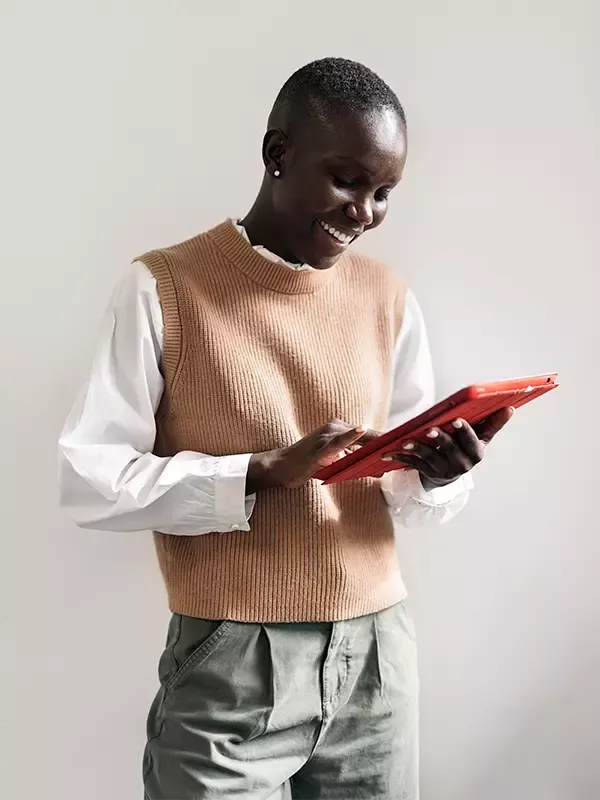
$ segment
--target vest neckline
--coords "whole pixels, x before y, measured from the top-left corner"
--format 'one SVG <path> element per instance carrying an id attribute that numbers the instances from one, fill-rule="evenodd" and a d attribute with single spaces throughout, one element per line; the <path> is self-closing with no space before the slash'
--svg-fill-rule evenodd
<path id="1" fill-rule="evenodd" d="M 302 294 L 313 293 L 324 287 L 334 278 L 338 268 L 339 262 L 330 268 L 322 270 L 294 270 L 261 255 L 239 231 L 230 219 L 209 230 L 207 235 L 233 265 L 255 282 L 275 292 L 291 294 Z"/>

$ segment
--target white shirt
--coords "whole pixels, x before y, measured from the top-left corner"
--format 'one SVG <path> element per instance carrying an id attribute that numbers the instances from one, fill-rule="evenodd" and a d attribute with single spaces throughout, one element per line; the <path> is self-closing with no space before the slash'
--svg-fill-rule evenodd
<path id="1" fill-rule="evenodd" d="M 59 484 L 61 505 L 80 527 L 118 531 L 154 530 L 168 534 L 189 535 L 250 529 L 255 496 L 244 495 L 250 453 L 218 456 L 187 451 L 165 458 L 152 454 L 156 436 L 155 415 L 164 390 L 161 362 L 163 341 L 163 317 L 155 278 L 144 264 L 136 262 L 123 271 L 102 324 L 89 379 L 67 419 L 59 441 Z M 424 320 L 414 295 L 408 291 L 403 322 L 395 347 L 392 390 L 387 429 L 393 428 L 428 408 L 435 402 L 433 373 Z M 470 474 L 447 486 L 426 492 L 414 470 L 389 471 L 382 480 L 382 490 L 393 518 L 407 526 L 448 521 L 465 505 L 472 485 Z M 306 265 L 290 265 L 260 246 L 261 255 L 281 263 L 283 268 L 312 269 Z"/>

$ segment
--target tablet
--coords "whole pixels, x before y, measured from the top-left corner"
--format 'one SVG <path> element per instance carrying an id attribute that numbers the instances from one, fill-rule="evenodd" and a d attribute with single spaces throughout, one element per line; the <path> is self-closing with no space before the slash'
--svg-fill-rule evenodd
<path id="1" fill-rule="evenodd" d="M 389 453 L 398 452 L 405 441 L 417 439 L 429 442 L 425 435 L 431 427 L 439 427 L 451 432 L 453 428 L 451 424 L 457 418 L 465 419 L 470 425 L 475 425 L 501 409 L 511 406 L 517 408 L 558 387 L 557 372 L 542 375 L 469 386 L 452 395 L 406 423 L 380 436 L 330 465 L 318 471 L 313 477 L 328 484 L 367 477 L 379 477 L 391 470 L 411 468 L 396 461 L 383 461 L 382 457 Z"/>

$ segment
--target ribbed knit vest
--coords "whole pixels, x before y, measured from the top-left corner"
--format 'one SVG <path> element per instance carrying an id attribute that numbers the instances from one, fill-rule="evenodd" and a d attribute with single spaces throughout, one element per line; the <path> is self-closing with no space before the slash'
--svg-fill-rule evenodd
<path id="1" fill-rule="evenodd" d="M 184 243 L 140 257 L 156 278 L 164 317 L 163 372 L 166 386 L 157 414 L 156 455 L 169 456 L 185 450 L 214 455 L 261 452 L 290 445 L 322 424 L 334 418 L 378 429 L 385 427 L 391 387 L 393 352 L 403 313 L 405 290 L 390 270 L 372 259 L 346 252 L 330 270 L 295 271 L 261 256 L 229 221 Z M 392 524 L 378 479 L 365 479 L 327 486 L 313 479 L 298 489 L 272 488 L 258 492 L 248 531 L 182 536 L 155 534 L 155 544 L 172 611 L 196 617 L 254 622 L 334 621 L 372 613 L 396 603 L 406 595 L 397 564 Z"/>

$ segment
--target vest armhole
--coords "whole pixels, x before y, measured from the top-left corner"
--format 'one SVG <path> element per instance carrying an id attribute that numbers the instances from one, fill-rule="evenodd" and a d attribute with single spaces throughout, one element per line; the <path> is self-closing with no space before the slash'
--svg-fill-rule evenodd
<path id="1" fill-rule="evenodd" d="M 394 305 L 395 342 L 397 340 L 402 327 L 405 311 L 407 288 L 402 282 L 397 288 Z"/>
<path id="2" fill-rule="evenodd" d="M 161 369 L 165 383 L 165 396 L 172 397 L 180 377 L 185 356 L 185 346 L 182 335 L 182 329 L 179 311 L 179 302 L 176 286 L 167 259 L 161 251 L 154 251 L 136 259 L 143 262 L 153 274 L 156 279 L 160 305 L 162 310 L 164 329 L 161 365 Z M 162 401 L 157 412 L 158 417 L 162 413 Z"/>

